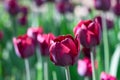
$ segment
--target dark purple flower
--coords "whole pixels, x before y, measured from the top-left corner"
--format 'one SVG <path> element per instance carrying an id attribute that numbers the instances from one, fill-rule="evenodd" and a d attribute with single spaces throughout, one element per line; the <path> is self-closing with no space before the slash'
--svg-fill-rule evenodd
<path id="1" fill-rule="evenodd" d="M 2 40 L 4 36 L 3 31 L 0 31 L 0 40 Z"/>
<path id="2" fill-rule="evenodd" d="M 35 44 L 37 44 L 37 38 L 38 34 L 43 34 L 43 28 L 41 27 L 32 27 L 27 30 L 27 35 L 33 39 Z"/>
<path id="3" fill-rule="evenodd" d="M 91 50 L 92 49 L 88 48 L 83 47 L 82 50 L 83 53 L 85 57 L 90 58 L 90 54 Z"/>
<path id="4" fill-rule="evenodd" d="M 91 62 L 89 58 L 85 58 L 82 60 L 78 60 L 78 65 L 77 70 L 79 74 L 79 75 L 84 76 L 92 76 L 92 67 Z"/>
<path id="5" fill-rule="evenodd" d="M 21 16 L 19 19 L 19 24 L 24 26 L 25 25 L 27 24 L 27 17 L 25 16 Z"/>
<path id="6" fill-rule="evenodd" d="M 110 9 L 111 5 L 111 0 L 94 0 L 95 8 L 98 10 L 108 11 Z"/>
<path id="7" fill-rule="evenodd" d="M 68 12 L 73 12 L 74 8 L 73 4 L 72 4 L 68 2 L 67 3 L 65 2 L 58 2 L 56 5 L 56 7 L 59 13 L 60 12 L 62 14 L 64 14 Z"/>
<path id="8" fill-rule="evenodd" d="M 56 38 L 54 40 L 51 45 L 49 50 L 50 52 L 50 58 L 52 62 L 56 65 L 61 66 L 68 66 L 72 65 L 78 60 L 79 52 L 79 43 L 77 39 L 78 38 L 74 39 L 71 35 L 68 35 L 64 36 L 59 36 Z"/>
<path id="9" fill-rule="evenodd" d="M 100 80 L 117 80 L 115 77 L 104 72 L 102 72 L 100 78 Z"/>
<path id="10" fill-rule="evenodd" d="M 9 13 L 11 15 L 17 15 L 20 9 L 19 10 L 19 6 L 17 0 L 5 0 L 5 8 Z"/>
<path id="11" fill-rule="evenodd" d="M 43 56 L 49 56 L 49 52 L 50 42 L 56 37 L 51 33 L 47 34 L 39 34 L 37 38 L 38 41 L 40 46 L 40 51 Z"/>
<path id="12" fill-rule="evenodd" d="M 106 23 L 107 27 L 108 30 L 113 28 L 114 26 L 114 22 L 112 20 L 106 19 Z M 101 16 L 98 16 L 93 19 L 97 20 L 100 24 L 102 30 L 103 28 L 102 24 L 102 20 Z"/>
<path id="13" fill-rule="evenodd" d="M 20 12 L 25 16 L 27 16 L 28 12 L 28 8 L 26 6 L 22 6 L 20 9 Z"/>
<path id="14" fill-rule="evenodd" d="M 14 46 L 17 56 L 24 59 L 29 57 L 33 55 L 35 50 L 35 48 L 32 38 L 29 38 L 26 34 L 21 36 L 20 36 L 16 38 L 13 38 L 13 42 Z"/>
<path id="15" fill-rule="evenodd" d="M 36 5 L 39 6 L 40 6 L 47 0 L 34 0 Z"/>
<path id="16" fill-rule="evenodd" d="M 117 2 L 113 8 L 113 12 L 118 16 L 120 16 L 120 1 L 118 0 L 117 1 Z"/>
<path id="17" fill-rule="evenodd" d="M 80 21 L 76 27 L 75 27 L 73 31 L 74 31 L 75 36 L 78 37 L 79 41 L 80 39 L 80 43 L 84 46 L 82 47 L 90 48 L 99 44 L 101 39 L 101 31 L 99 22 L 94 20 L 93 21 L 91 20 L 83 20 L 85 21 Z"/>

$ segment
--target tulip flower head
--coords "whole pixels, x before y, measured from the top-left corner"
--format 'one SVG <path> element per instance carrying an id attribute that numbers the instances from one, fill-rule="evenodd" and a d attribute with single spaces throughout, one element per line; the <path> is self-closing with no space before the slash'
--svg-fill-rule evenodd
<path id="1" fill-rule="evenodd" d="M 118 0 L 117 1 L 117 2 L 113 8 L 113 12 L 118 16 L 120 16 L 120 1 Z"/>
<path id="2" fill-rule="evenodd" d="M 2 40 L 4 36 L 3 32 L 1 30 L 0 32 L 0 40 Z"/>
<path id="3" fill-rule="evenodd" d="M 115 77 L 108 74 L 104 72 L 102 72 L 100 78 L 100 80 L 117 80 Z"/>
<path id="4" fill-rule="evenodd" d="M 91 20 L 86 20 L 84 21 L 80 21 L 76 27 L 75 27 L 73 31 L 76 37 L 78 37 L 78 39 L 79 39 L 81 44 L 82 44 L 83 47 L 90 48 L 96 46 L 100 43 L 101 37 L 101 31 L 99 22 L 94 20 L 93 21 Z"/>
<path id="5" fill-rule="evenodd" d="M 46 0 L 34 0 L 35 3 L 38 7 L 42 5 Z"/>
<path id="6" fill-rule="evenodd" d="M 58 2 L 56 5 L 56 7 L 59 13 L 60 12 L 62 14 L 64 14 L 68 12 L 73 12 L 74 8 L 73 4 L 72 4 L 69 2 Z"/>
<path id="7" fill-rule="evenodd" d="M 74 39 L 71 35 L 68 35 L 64 36 L 59 36 L 53 40 L 52 44 L 51 45 L 49 50 L 50 52 L 50 58 L 52 62 L 56 65 L 61 66 L 68 66 L 72 65 L 77 61 L 79 54 L 78 55 L 79 51 L 79 43 L 77 39 L 78 38 Z"/>
<path id="8" fill-rule="evenodd" d="M 79 75 L 84 76 L 92 76 L 92 67 L 91 62 L 89 58 L 85 58 L 82 60 L 78 60 L 78 65 L 77 70 Z"/>
<path id="9" fill-rule="evenodd" d="M 5 0 L 5 8 L 8 12 L 10 15 L 17 15 L 20 9 L 19 10 L 19 6 L 17 0 Z"/>
<path id="10" fill-rule="evenodd" d="M 27 30 L 27 35 L 33 39 L 35 44 L 37 43 L 37 38 L 38 34 L 43 34 L 43 28 L 41 27 L 32 27 Z"/>
<path id="11" fill-rule="evenodd" d="M 114 22 L 112 20 L 106 19 L 106 23 L 107 27 L 108 30 L 112 29 L 114 26 Z M 98 16 L 93 19 L 97 20 L 100 24 L 102 30 L 103 28 L 102 24 L 102 20 L 101 16 Z"/>
<path id="12" fill-rule="evenodd" d="M 16 38 L 13 38 L 13 42 L 16 53 L 18 57 L 23 58 L 23 59 L 28 58 L 34 54 L 35 48 L 32 38 L 28 37 L 25 33 L 25 35 L 20 36 Z"/>
<path id="13" fill-rule="evenodd" d="M 47 34 L 39 34 L 37 38 L 38 42 L 40 46 L 40 51 L 43 56 L 49 56 L 49 52 L 50 42 L 56 37 L 51 33 Z"/>
<path id="14" fill-rule="evenodd" d="M 24 25 L 23 26 L 27 24 L 27 16 L 21 16 L 18 21 L 20 25 Z"/>
<path id="15" fill-rule="evenodd" d="M 108 11 L 110 9 L 111 5 L 111 0 L 94 0 L 95 8 L 98 10 Z"/>
<path id="16" fill-rule="evenodd" d="M 22 6 L 20 9 L 20 12 L 25 16 L 27 16 L 28 12 L 28 8 L 26 6 Z"/>
<path id="17" fill-rule="evenodd" d="M 85 48 L 85 46 L 82 50 L 83 53 L 85 57 L 90 58 L 90 54 L 91 50 L 90 48 Z"/>

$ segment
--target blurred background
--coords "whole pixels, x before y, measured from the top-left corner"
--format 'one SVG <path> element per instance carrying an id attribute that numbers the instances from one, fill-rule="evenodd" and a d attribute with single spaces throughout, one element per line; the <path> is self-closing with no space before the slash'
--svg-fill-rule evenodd
<path id="1" fill-rule="evenodd" d="M 110 9 L 107 10 L 101 9 L 96 8 L 95 3 L 96 5 L 95 0 L 0 0 L 0 80 L 26 80 L 25 74 L 26 76 L 25 68 L 24 59 L 19 58 L 16 54 L 14 48 L 12 40 L 13 38 L 21 35 L 26 34 L 28 28 L 31 27 L 41 27 L 44 29 L 44 33 L 53 33 L 55 36 L 69 34 L 73 35 L 73 29 L 77 24 L 80 20 L 84 20 L 93 19 L 97 17 L 101 17 L 101 14 L 104 14 L 105 16 L 107 28 L 107 33 L 109 49 L 109 58 L 111 75 L 115 70 L 116 74 L 117 80 L 120 80 L 120 75 L 119 77 L 120 71 L 120 64 L 119 59 L 120 53 L 119 49 L 120 33 L 120 5 L 116 8 L 117 1 L 119 2 L 119 0 L 109 0 L 110 1 L 111 1 Z M 49 72 L 48 80 L 66 80 L 65 76 L 65 72 L 63 67 L 55 66 L 49 59 L 47 56 L 48 60 L 48 74 Z M 98 63 L 98 67 L 96 71 L 97 79 L 98 80 L 99 80 L 101 71 L 104 71 L 104 66 L 105 68 L 104 61 L 104 49 L 103 47 L 104 45 L 102 40 L 101 43 L 96 49 L 96 59 Z M 30 67 L 31 79 L 32 80 L 40 80 L 38 75 L 37 77 L 38 72 L 37 67 L 38 69 L 39 65 L 37 62 L 37 56 L 36 54 L 29 58 Z M 70 67 L 71 80 L 83 80 L 84 76 L 79 75 L 77 69 L 77 62 L 75 65 L 71 66 Z M 84 54 L 80 54 L 80 59 L 82 59 Z M 43 74 L 42 71 L 39 70 L 39 74 Z M 43 60 L 47 58 L 44 58 L 43 56 Z M 114 64 L 117 66 L 112 66 Z M 91 80 L 91 75 L 90 77 L 89 75 L 90 79 Z"/>

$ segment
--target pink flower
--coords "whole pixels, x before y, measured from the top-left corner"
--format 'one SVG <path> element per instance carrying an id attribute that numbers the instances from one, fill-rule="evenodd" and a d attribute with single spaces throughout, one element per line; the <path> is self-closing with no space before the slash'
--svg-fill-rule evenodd
<path id="1" fill-rule="evenodd" d="M 89 58 L 85 58 L 82 60 L 78 60 L 78 65 L 77 70 L 79 74 L 79 75 L 84 76 L 91 76 L 92 74 L 92 67 L 91 62 Z"/>
<path id="2" fill-rule="evenodd" d="M 54 40 L 51 45 L 49 50 L 50 52 L 50 58 L 52 62 L 56 65 L 61 66 L 68 66 L 72 65 L 77 61 L 79 54 L 79 44 L 78 40 L 73 38 L 71 35 L 67 35 L 65 36 L 59 36 L 56 38 Z"/>
<path id="3" fill-rule="evenodd" d="M 49 52 L 50 42 L 56 37 L 51 33 L 47 34 L 39 34 L 37 38 L 40 48 L 41 54 L 44 56 L 49 56 Z"/>
<path id="4" fill-rule="evenodd" d="M 35 44 L 37 43 L 37 38 L 38 34 L 43 34 L 43 28 L 41 27 L 32 27 L 27 30 L 27 35 L 33 39 Z"/>
<path id="5" fill-rule="evenodd" d="M 104 72 L 102 72 L 100 78 L 100 80 L 117 80 L 115 77 L 108 74 Z"/>
<path id="6" fill-rule="evenodd" d="M 94 20 L 95 21 L 89 20 L 83 20 L 85 21 L 80 21 L 76 27 L 75 27 L 73 31 L 74 31 L 75 36 L 78 37 L 79 41 L 80 39 L 80 43 L 84 46 L 82 47 L 90 48 L 99 44 L 101 39 L 101 31 L 99 22 Z"/>
<path id="7" fill-rule="evenodd" d="M 32 38 L 29 38 L 26 34 L 21 36 L 20 36 L 16 38 L 13 38 L 13 42 L 14 46 L 17 56 L 24 59 L 25 58 L 27 58 L 33 55 L 35 50 L 35 48 Z"/>

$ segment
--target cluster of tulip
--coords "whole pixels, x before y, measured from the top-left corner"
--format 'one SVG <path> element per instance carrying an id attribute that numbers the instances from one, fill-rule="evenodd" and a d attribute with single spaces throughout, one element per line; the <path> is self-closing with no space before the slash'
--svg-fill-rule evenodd
<path id="1" fill-rule="evenodd" d="M 111 9 L 117 17 L 118 19 L 120 15 L 120 0 L 116 0 L 116 1 L 115 5 L 111 7 L 111 0 L 93 0 L 94 2 L 94 6 L 96 10 L 100 11 L 101 15 L 99 15 L 91 19 L 80 20 L 76 26 L 72 29 L 74 33 L 69 34 L 56 36 L 56 34 L 52 33 L 47 33 L 44 31 L 44 27 L 40 26 L 32 27 L 27 28 L 27 30 L 25 34 L 21 35 L 18 36 L 16 32 L 17 32 L 16 26 L 14 21 L 18 21 L 19 25 L 25 26 L 28 22 L 28 7 L 22 5 L 22 6 L 18 4 L 17 0 L 5 0 L 5 6 L 6 10 L 10 15 L 10 17 L 13 21 L 14 35 L 15 35 L 12 40 L 16 55 L 22 59 L 25 60 L 26 74 L 26 79 L 29 80 L 31 79 L 29 67 L 29 63 L 28 59 L 37 53 L 38 63 L 45 67 L 43 68 L 42 69 L 42 73 L 43 74 L 37 76 L 41 76 L 41 79 L 37 79 L 40 80 L 49 80 L 48 77 L 49 74 L 47 70 L 48 70 L 44 65 L 41 58 L 45 58 L 49 58 L 54 65 L 57 66 L 63 67 L 65 68 L 66 80 L 71 80 L 71 75 L 69 70 L 69 66 L 74 66 L 77 62 L 77 70 L 78 74 L 88 80 L 90 79 L 94 80 L 98 80 L 95 76 L 100 76 L 99 80 L 114 80 L 118 80 L 117 79 L 116 75 L 112 75 L 109 70 L 110 65 L 109 62 L 109 45 L 108 34 L 108 30 L 113 29 L 115 24 L 111 19 L 106 18 L 106 13 Z M 55 5 L 59 13 L 63 15 L 65 14 L 74 12 L 74 9 L 75 5 L 71 2 L 73 1 L 65 0 L 33 0 L 37 7 L 39 7 L 45 3 L 48 2 L 55 2 Z M 100 66 L 98 60 L 96 59 L 97 51 L 97 46 L 102 42 L 103 42 L 104 50 L 103 48 L 104 54 L 104 70 L 101 70 L 100 75 L 96 75 L 96 71 Z M 118 26 L 120 26 L 118 20 L 118 24 L 115 28 L 116 32 L 115 33 L 115 38 L 117 39 L 119 31 Z M 4 37 L 4 32 L 0 30 L 0 42 Z M 92 13 L 92 9 L 88 11 Z M 82 55 L 82 59 L 81 57 L 80 55 Z M 36 51 L 39 50 L 39 52 Z M 62 28 L 65 29 L 67 28 Z M 71 35 L 73 34 L 74 36 Z M 48 63 L 48 59 L 47 60 Z"/>

